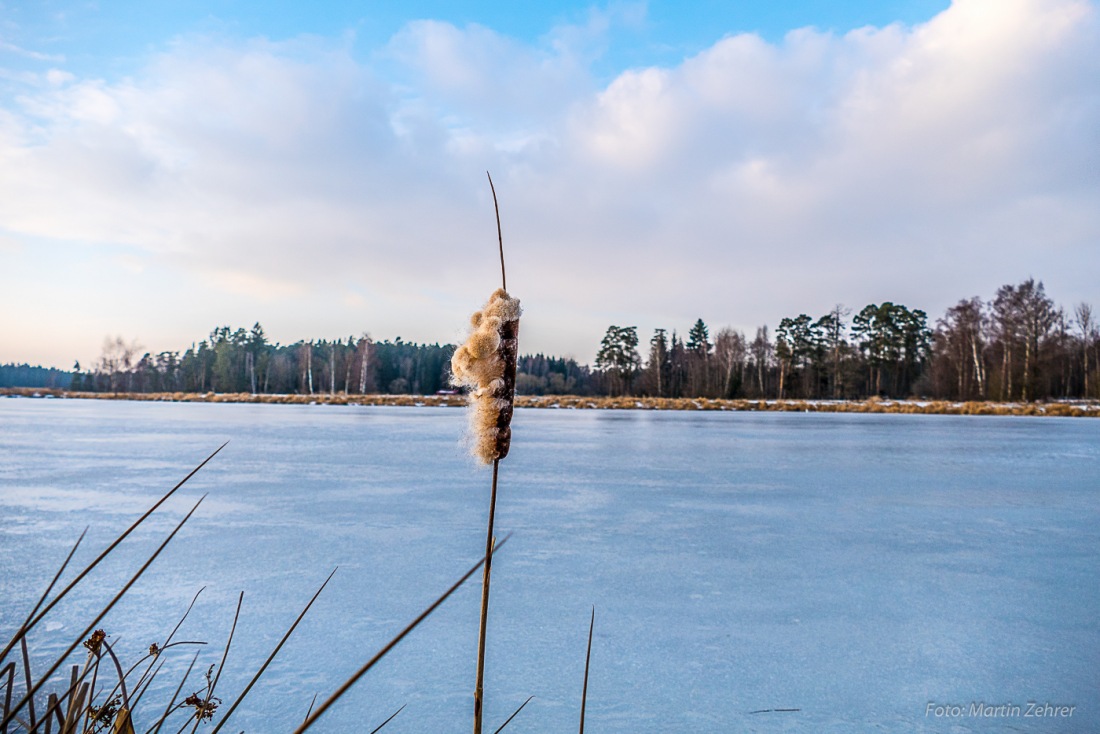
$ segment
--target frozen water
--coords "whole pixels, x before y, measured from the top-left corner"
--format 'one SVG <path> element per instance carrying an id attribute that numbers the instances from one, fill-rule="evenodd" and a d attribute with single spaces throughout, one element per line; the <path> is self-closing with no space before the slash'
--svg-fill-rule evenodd
<path id="1" fill-rule="evenodd" d="M 536 697 L 508 728 L 509 732 L 562 732 L 576 728 L 589 612 L 597 607 L 587 716 L 592 732 L 1094 732 L 1100 726 L 1100 422 L 1083 419 L 897 415 L 517 410 L 512 453 L 501 467 L 497 534 L 515 533 L 495 561 L 487 663 L 486 721 L 490 732 L 530 695 Z M 245 591 L 241 620 L 218 693 L 231 702 L 330 570 L 340 569 L 226 730 L 289 731 L 302 719 L 315 692 L 326 696 L 477 560 L 483 548 L 490 473 L 473 465 L 459 442 L 466 416 L 456 409 L 13 400 L 0 400 L 0 638 L 17 625 L 84 526 L 91 527 L 77 565 L 81 565 L 224 440 L 231 443 L 32 635 L 37 665 L 69 643 L 202 493 L 209 493 L 198 513 L 102 625 L 126 660 L 164 637 L 199 589 L 206 586 L 179 639 L 208 640 L 195 670 L 219 661 L 239 591 Z M 470 728 L 480 578 L 478 574 L 392 652 L 317 723 L 316 731 L 365 731 L 408 703 L 386 732 L 467 732 Z M 1071 716 L 1052 720 L 1024 716 L 1029 701 L 1076 707 Z M 1001 718 L 971 716 L 971 703 L 1020 706 Z M 178 648 L 174 659 L 181 675 L 194 650 Z M 963 716 L 936 715 L 936 706 L 962 706 Z"/>

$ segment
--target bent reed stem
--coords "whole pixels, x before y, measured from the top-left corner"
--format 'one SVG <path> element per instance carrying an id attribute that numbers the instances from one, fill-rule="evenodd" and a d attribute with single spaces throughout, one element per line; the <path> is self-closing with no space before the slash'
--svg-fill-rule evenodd
<path id="1" fill-rule="evenodd" d="M 486 171 L 487 176 L 493 197 L 497 228 L 502 280 L 502 288 L 507 292 L 506 279 L 506 275 L 504 259 L 503 243 L 498 201 L 492 179 L 490 173 Z"/>

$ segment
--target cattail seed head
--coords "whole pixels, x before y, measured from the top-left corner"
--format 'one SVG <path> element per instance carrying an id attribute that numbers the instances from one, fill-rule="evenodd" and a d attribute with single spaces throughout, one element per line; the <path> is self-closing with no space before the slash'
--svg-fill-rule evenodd
<path id="1" fill-rule="evenodd" d="M 497 289 L 483 309 L 474 313 L 470 320 L 473 330 L 465 343 L 456 350 L 452 358 L 452 383 L 469 388 L 471 451 L 478 460 L 487 464 L 505 457 L 509 451 L 511 434 L 510 423 L 513 411 L 518 347 L 518 329 L 521 310 L 519 301 L 510 297 L 504 289 Z"/>

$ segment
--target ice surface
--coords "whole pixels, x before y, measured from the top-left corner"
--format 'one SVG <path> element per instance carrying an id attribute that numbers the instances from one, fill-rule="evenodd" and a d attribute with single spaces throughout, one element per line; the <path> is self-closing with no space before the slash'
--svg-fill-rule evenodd
<path id="1" fill-rule="evenodd" d="M 898 415 L 518 410 L 512 452 L 502 465 L 497 534 L 515 533 L 495 562 L 486 680 L 486 719 L 491 731 L 530 695 L 536 696 L 507 732 L 562 732 L 576 728 L 589 610 L 597 607 L 587 716 L 591 730 L 606 732 L 1091 732 L 1100 730 L 1100 423 L 1086 419 Z M 77 561 L 84 562 L 224 440 L 227 447 L 32 637 L 37 662 L 64 647 L 201 494 L 210 493 L 192 521 L 103 625 L 126 660 L 163 638 L 201 586 L 206 588 L 182 630 L 182 639 L 209 640 L 196 668 L 218 661 L 239 590 L 246 592 L 241 622 L 218 693 L 230 702 L 330 570 L 340 568 L 290 642 L 233 719 L 232 731 L 287 732 L 301 720 L 314 694 L 327 695 L 478 559 L 483 546 L 490 472 L 474 466 L 460 442 L 466 417 L 457 409 L 0 400 L 0 636 L 7 637 L 86 524 L 91 530 Z M 315 731 L 367 731 L 407 702 L 386 732 L 467 732 L 470 728 L 480 576 L 457 593 L 324 716 Z M 1059 720 L 926 716 L 927 704 L 1009 703 L 1025 708 L 1028 701 L 1076 706 L 1073 716 Z M 181 672 L 192 651 L 176 657 Z"/>

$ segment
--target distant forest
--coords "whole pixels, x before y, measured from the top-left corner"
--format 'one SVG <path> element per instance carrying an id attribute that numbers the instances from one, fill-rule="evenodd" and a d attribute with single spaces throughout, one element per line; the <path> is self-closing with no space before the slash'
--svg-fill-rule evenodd
<path id="1" fill-rule="evenodd" d="M 1100 334 L 1090 306 L 1082 302 L 1069 313 L 1047 297 L 1042 283 L 1031 280 L 999 288 L 990 302 L 975 298 L 961 300 L 931 325 L 926 312 L 890 302 L 867 305 L 857 312 L 839 305 L 817 319 L 805 314 L 781 319 L 773 332 L 761 325 L 751 339 L 728 326 L 713 334 L 701 318 L 682 337 L 674 330 L 656 329 L 642 358 L 637 327 L 610 326 L 604 335 L 594 366 L 579 365 L 574 359 L 536 354 L 519 357 L 516 386 L 519 394 L 626 395 L 669 397 L 844 399 L 925 397 L 954 400 L 1026 401 L 1100 396 Z M 251 329 L 220 327 L 185 352 L 146 353 L 119 338 L 106 341 L 100 360 L 86 371 L 77 364 L 72 373 L 22 365 L 0 365 L 0 386 L 59 387 L 98 392 L 242 392 L 272 394 L 349 393 L 429 394 L 449 389 L 449 361 L 455 345 L 376 342 L 365 336 L 343 340 L 308 340 L 285 346 L 269 342 L 258 322 Z"/>
<path id="2" fill-rule="evenodd" d="M 54 368 L 47 368 L 25 364 L 0 364 L 0 388 L 9 387 L 20 387 L 66 389 L 71 385 L 72 373 Z"/>
<path id="3" fill-rule="evenodd" d="M 1046 295 L 1043 283 L 1029 279 L 1018 285 L 1003 285 L 989 302 L 976 297 L 960 300 L 932 325 L 924 311 L 893 303 L 869 304 L 856 312 L 839 305 L 817 319 L 805 314 L 781 319 L 773 335 L 765 325 L 758 328 L 750 341 L 742 332 L 724 327 L 712 337 L 701 318 L 691 327 L 685 339 L 658 328 L 650 339 L 645 362 L 640 358 L 636 328 L 609 326 L 597 356 L 593 381 L 609 394 L 685 397 L 828 399 L 865 399 L 872 396 L 896 398 L 923 397 L 953 400 L 1029 401 L 1051 399 L 1094 398 L 1099 396 L 1100 333 L 1090 305 L 1081 302 L 1069 314 Z"/>

